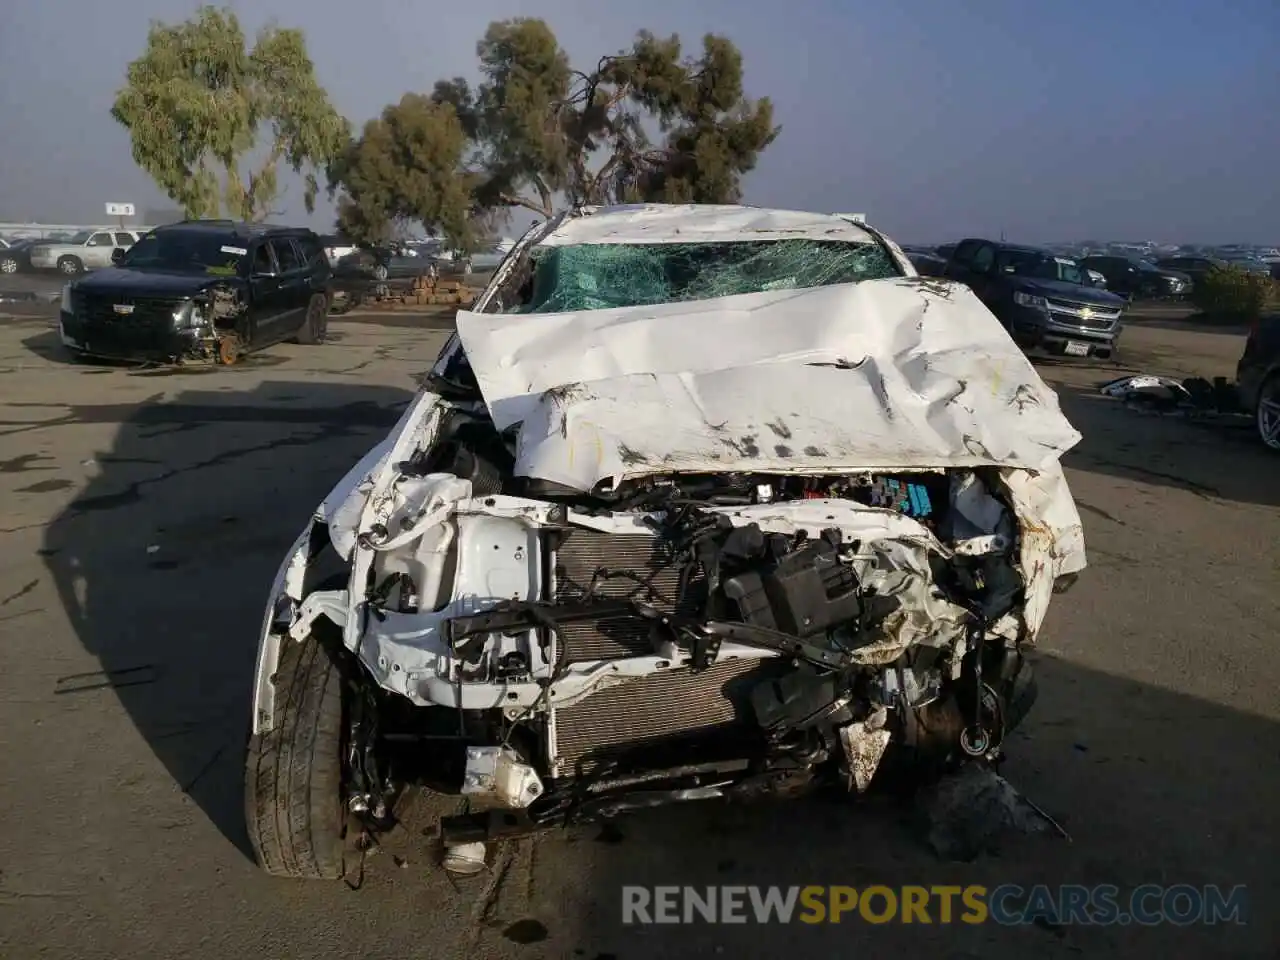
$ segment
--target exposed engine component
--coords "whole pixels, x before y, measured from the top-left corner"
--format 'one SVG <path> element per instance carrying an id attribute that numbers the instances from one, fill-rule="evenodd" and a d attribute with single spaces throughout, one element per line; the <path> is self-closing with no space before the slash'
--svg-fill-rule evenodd
<path id="1" fill-rule="evenodd" d="M 1027 675 L 1001 658 L 1017 646 L 1017 621 L 993 627 L 1015 608 L 1021 588 L 1007 511 L 974 474 L 859 477 L 665 477 L 601 498 L 500 519 L 501 471 L 461 439 L 468 425 L 461 419 L 427 462 L 406 465 L 407 484 L 467 481 L 484 503 L 379 556 L 370 595 L 375 637 L 413 673 L 430 669 L 456 705 L 461 793 L 507 809 L 524 809 L 530 829 L 550 818 L 585 816 L 608 796 L 625 808 L 641 785 L 704 791 L 732 764 L 744 765 L 724 790 L 795 791 L 832 775 L 856 792 L 867 789 L 892 741 L 935 761 L 994 755 L 1014 714 L 1015 685 Z M 420 667 L 404 658 L 404 630 L 415 623 Z M 613 497 L 644 501 L 649 508 L 619 511 Z M 436 503 L 432 495 L 405 490 L 406 502 Z M 482 704 L 510 704 L 492 721 Z M 437 691 L 425 703 L 447 718 Z M 783 523 L 774 505 L 795 503 Z"/>

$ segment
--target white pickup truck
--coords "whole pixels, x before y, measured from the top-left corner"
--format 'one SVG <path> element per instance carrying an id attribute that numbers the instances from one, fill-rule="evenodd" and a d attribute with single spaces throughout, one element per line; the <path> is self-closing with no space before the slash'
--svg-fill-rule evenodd
<path id="1" fill-rule="evenodd" d="M 65 275 L 77 275 L 89 270 L 111 266 L 111 251 L 117 247 L 128 249 L 139 239 L 140 232 L 132 230 L 115 228 L 103 228 L 96 230 L 83 230 L 66 240 L 54 242 L 41 242 L 32 246 L 30 257 L 31 266 L 36 269 L 56 269 Z"/>

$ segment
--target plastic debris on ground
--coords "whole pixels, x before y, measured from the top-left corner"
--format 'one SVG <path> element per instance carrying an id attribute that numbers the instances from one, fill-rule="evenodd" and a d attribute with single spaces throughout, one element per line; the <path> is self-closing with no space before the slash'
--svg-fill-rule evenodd
<path id="1" fill-rule="evenodd" d="M 1120 400 L 1132 409 L 1144 412 L 1168 415 L 1192 416 L 1204 414 L 1233 414 L 1241 412 L 1235 385 L 1223 377 L 1216 377 L 1212 382 L 1196 377 L 1183 380 L 1157 375 L 1131 375 L 1106 382 L 1098 387 L 1101 394 Z"/>
<path id="2" fill-rule="evenodd" d="M 1007 781 L 985 765 L 970 764 L 928 789 L 919 799 L 919 811 L 929 844 L 936 854 L 945 860 L 969 862 L 981 855 L 998 853 L 1001 842 L 1014 837 L 1055 833 L 1065 838 L 1065 831 L 1045 813 L 1024 797 Z"/>

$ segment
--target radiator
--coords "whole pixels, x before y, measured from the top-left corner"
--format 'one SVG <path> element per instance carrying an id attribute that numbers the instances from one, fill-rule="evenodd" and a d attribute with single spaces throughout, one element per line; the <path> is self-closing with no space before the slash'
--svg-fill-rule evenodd
<path id="1" fill-rule="evenodd" d="M 674 562 L 668 543 L 660 538 L 643 534 L 618 535 L 577 528 L 567 534 L 552 555 L 556 599 L 569 600 L 580 598 L 596 578 L 592 597 L 643 601 L 667 613 L 697 614 L 705 600 L 705 581 L 700 572 L 690 579 L 684 602 L 676 603 L 680 585 L 681 567 Z M 616 617 L 566 624 L 558 630 L 558 639 L 567 649 L 567 662 L 618 659 L 654 653 L 649 622 L 633 617 Z"/>
<path id="2" fill-rule="evenodd" d="M 755 724 L 746 693 L 755 682 L 775 669 L 779 659 L 744 658 L 720 662 L 697 674 L 685 668 L 668 669 L 640 679 L 605 688 L 573 704 L 552 709 L 552 777 L 572 775 L 580 759 L 606 757 L 612 752 L 701 730 L 722 730 L 738 724 Z"/>

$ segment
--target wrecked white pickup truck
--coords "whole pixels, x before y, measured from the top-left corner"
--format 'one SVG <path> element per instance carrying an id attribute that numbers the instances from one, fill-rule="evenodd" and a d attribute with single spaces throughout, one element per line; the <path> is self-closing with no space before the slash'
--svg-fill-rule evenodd
<path id="1" fill-rule="evenodd" d="M 397 792 L 411 784 L 470 797 L 470 811 L 441 821 L 447 867 L 482 864 L 485 843 L 551 826 L 581 823 L 676 800 L 796 793 L 823 783 L 859 792 L 889 766 L 934 770 L 994 757 L 1035 696 L 1028 658 L 1052 595 L 1086 566 L 1081 524 L 1058 461 L 1079 439 L 1049 389 L 994 317 L 965 286 L 918 277 L 899 247 L 871 227 L 832 216 L 737 207 L 638 206 L 579 210 L 534 227 L 507 256 L 394 430 L 333 490 L 280 568 L 262 625 L 247 776 L 248 827 L 261 866 L 277 876 L 334 877 L 342 871 L 343 833 L 353 821 L 372 831 L 391 823 Z"/>

